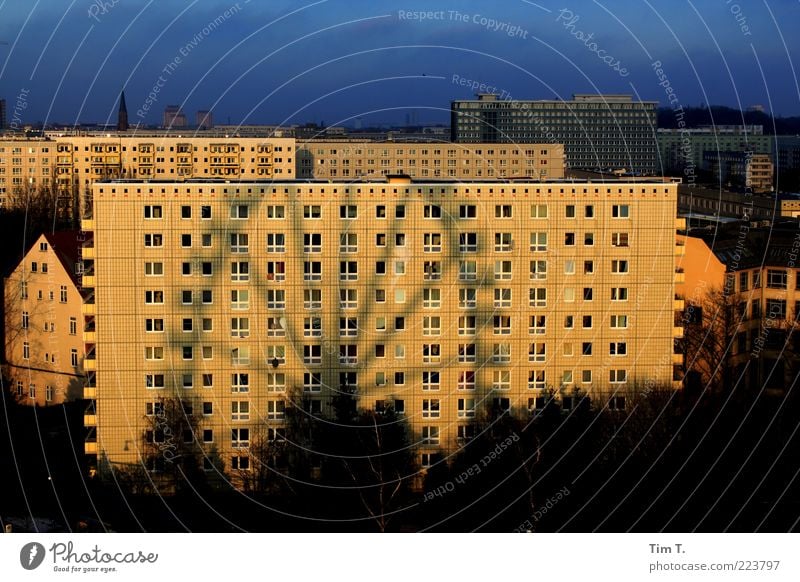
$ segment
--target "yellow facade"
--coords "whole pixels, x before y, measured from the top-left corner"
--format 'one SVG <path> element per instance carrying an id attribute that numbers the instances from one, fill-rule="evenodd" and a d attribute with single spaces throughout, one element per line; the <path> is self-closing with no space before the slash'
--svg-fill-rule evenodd
<path id="1" fill-rule="evenodd" d="M 77 232 L 40 236 L 23 260 L 5 281 L 5 335 L 6 370 L 12 394 L 23 404 L 51 405 L 82 397 L 84 344 L 84 319 L 81 313 L 82 298 L 75 279 L 75 265 L 57 256 L 54 246 L 71 244 L 73 253 L 82 243 Z"/>
<path id="2" fill-rule="evenodd" d="M 279 426 L 296 388 L 310 413 L 328 415 L 332 393 L 355 388 L 361 408 L 401 410 L 410 423 L 424 460 L 470 436 L 466 426 L 477 417 L 507 409 L 526 418 L 555 398 L 569 409 L 576 394 L 590 393 L 602 406 L 611 394 L 673 384 L 676 183 L 618 183 L 498 182 L 440 183 L 399 181 L 348 183 L 142 183 L 117 181 L 94 184 L 93 216 L 83 223 L 94 239 L 83 255 L 93 266 L 94 293 L 83 308 L 90 325 L 96 322 L 94 373 L 88 383 L 96 391 L 97 453 L 112 463 L 136 463 L 148 403 L 166 395 L 192 401 L 194 410 L 208 410 L 201 425 L 212 432 L 206 449 L 214 448 L 230 464 L 232 427 Z"/>
<path id="3" fill-rule="evenodd" d="M 543 181 L 563 179 L 565 170 L 564 146 L 560 144 L 473 144 L 408 142 L 328 141 L 297 142 L 297 177 L 348 181 L 350 179 L 379 179 L 386 175 L 406 174 L 416 179 L 503 180 L 514 178 L 538 179 Z"/>

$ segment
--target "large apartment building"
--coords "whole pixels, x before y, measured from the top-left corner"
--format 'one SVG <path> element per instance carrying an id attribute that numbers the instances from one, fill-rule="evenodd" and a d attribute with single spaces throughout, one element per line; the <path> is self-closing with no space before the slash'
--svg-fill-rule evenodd
<path id="1" fill-rule="evenodd" d="M 240 181 L 270 179 L 291 180 L 296 177 L 334 180 L 371 179 L 399 173 L 422 179 L 495 180 L 522 178 L 545 180 L 564 178 L 565 165 L 563 145 L 556 144 L 516 146 L 489 144 L 460 144 L 417 142 L 317 141 L 296 142 L 294 138 L 209 136 L 181 135 L 174 132 L 97 134 L 80 136 L 52 134 L 46 139 L 0 139 L 0 202 L 16 190 L 54 185 L 63 193 L 62 203 L 68 209 L 79 208 L 81 214 L 85 213 L 88 191 L 94 182 L 107 179 L 174 180 L 220 179 Z"/>
<path id="2" fill-rule="evenodd" d="M 564 145 L 567 166 L 574 169 L 625 169 L 630 172 L 646 175 L 658 175 L 657 101 L 634 101 L 631 95 L 574 95 L 572 100 L 520 100 L 500 99 L 498 95 L 483 94 L 474 100 L 456 100 L 451 103 L 451 141 L 459 143 L 558 143 Z"/>
<path id="3" fill-rule="evenodd" d="M 5 375 L 10 382 L 10 389 L 17 401 L 24 404 L 51 405 L 82 397 L 83 377 L 82 363 L 84 355 L 84 327 L 80 281 L 83 270 L 80 254 L 86 236 L 77 231 L 66 231 L 53 234 L 43 234 L 38 238 L 19 264 L 4 282 Z"/>
<path id="4" fill-rule="evenodd" d="M 296 174 L 298 178 L 328 179 L 338 181 L 369 179 L 382 179 L 388 175 L 404 174 L 420 180 L 505 180 L 517 178 L 547 181 L 564 178 L 565 169 L 564 146 L 560 144 L 524 144 L 405 142 L 375 142 L 360 140 L 315 141 L 298 142 Z"/>
<path id="5" fill-rule="evenodd" d="M 403 176 L 380 182 L 278 182 L 206 183 L 110 181 L 95 184 L 93 213 L 82 225 L 94 237 L 82 254 L 87 263 L 83 286 L 94 289 L 83 308 L 91 333 L 87 338 L 87 396 L 95 405 L 86 422 L 97 434 L 86 450 L 117 467 L 140 462 L 142 441 L 161 397 L 181 398 L 191 410 L 203 412 L 196 439 L 205 450 L 220 455 L 227 468 L 247 468 L 249 436 L 265 426 L 278 435 L 290 406 L 303 406 L 310 415 L 330 415 L 333 394 L 356 391 L 360 407 L 380 411 L 390 407 L 408 418 L 423 464 L 470 437 L 474 418 L 490 413 L 535 414 L 556 398 L 567 411 L 586 393 L 600 405 L 623 410 L 631 391 L 680 384 L 673 381 L 674 354 L 676 265 L 676 184 L 661 182 L 414 182 Z"/>

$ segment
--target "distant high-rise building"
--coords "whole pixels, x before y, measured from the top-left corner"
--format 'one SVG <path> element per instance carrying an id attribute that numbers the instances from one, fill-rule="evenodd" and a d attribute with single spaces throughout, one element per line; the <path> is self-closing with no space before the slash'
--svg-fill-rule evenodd
<path id="1" fill-rule="evenodd" d="M 178 105 L 168 105 L 164 110 L 162 126 L 166 128 L 185 128 L 187 124 L 186 116 Z"/>
<path id="2" fill-rule="evenodd" d="M 564 144 L 568 167 L 584 169 L 607 168 L 622 169 L 646 175 L 657 174 L 657 101 L 634 101 L 631 95 L 574 95 L 572 100 L 518 100 L 502 99 L 496 94 L 480 94 L 476 100 L 456 100 L 451 103 L 451 140 L 460 143 L 543 143 Z"/>
<path id="3" fill-rule="evenodd" d="M 6 129 L 6 102 L 4 99 L 0 99 L 0 130 Z"/>
<path id="4" fill-rule="evenodd" d="M 198 129 L 208 130 L 213 128 L 213 119 L 212 112 L 208 110 L 198 110 L 196 113 L 196 125 Z"/>
<path id="5" fill-rule="evenodd" d="M 127 131 L 129 127 L 128 122 L 128 115 L 126 105 L 125 96 L 123 91 L 120 97 L 120 102 L 118 116 L 117 131 Z"/>

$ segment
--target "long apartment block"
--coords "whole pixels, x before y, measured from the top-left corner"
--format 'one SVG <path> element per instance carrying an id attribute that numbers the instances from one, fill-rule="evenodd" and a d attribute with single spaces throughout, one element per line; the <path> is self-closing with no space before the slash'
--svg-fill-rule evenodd
<path id="1" fill-rule="evenodd" d="M 296 142 L 294 138 L 205 136 L 181 135 L 170 133 L 112 133 L 84 135 L 54 134 L 42 139 L 0 138 L 0 203 L 16 190 L 55 185 L 70 203 L 85 213 L 87 204 L 86 197 L 93 183 L 106 179 L 171 180 L 220 179 L 242 181 L 271 179 L 286 180 L 301 178 L 341 181 L 371 179 L 383 179 L 386 175 L 403 174 L 422 179 L 506 180 L 516 178 L 546 180 L 562 179 L 565 171 L 564 147 L 559 144 L 502 144 L 461 144 L 418 142 L 316 141 Z"/>
<path id="2" fill-rule="evenodd" d="M 289 182 L 207 183 L 108 181 L 93 185 L 93 215 L 82 222 L 92 241 L 83 249 L 85 289 L 91 289 L 83 308 L 87 330 L 85 395 L 95 404 L 86 421 L 97 438 L 86 447 L 116 467 L 140 462 L 141 442 L 160 397 L 178 398 L 203 415 L 196 441 L 221 456 L 227 467 L 246 467 L 248 437 L 267 426 L 271 435 L 279 435 L 289 407 L 301 407 L 307 415 L 331 415 L 331 396 L 342 391 L 355 393 L 362 408 L 383 411 L 390 407 L 408 419 L 424 463 L 471 437 L 476 419 L 507 412 L 529 418 L 554 401 L 567 411 L 585 394 L 601 406 L 624 409 L 632 391 L 676 384 L 673 379 L 675 325 L 676 183 L 659 182 L 414 182 L 406 177 L 377 182 Z"/>

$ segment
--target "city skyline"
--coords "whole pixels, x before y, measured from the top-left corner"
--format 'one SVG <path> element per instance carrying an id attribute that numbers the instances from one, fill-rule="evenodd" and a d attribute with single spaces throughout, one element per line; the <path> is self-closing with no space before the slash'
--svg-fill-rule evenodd
<path id="1" fill-rule="evenodd" d="M 799 17 L 800 5 L 781 1 L 761 8 L 725 2 L 655 6 L 645 1 L 625 7 L 624 13 L 596 3 L 579 2 L 571 7 L 521 1 L 491 8 L 476 2 L 409 3 L 317 1 L 298 5 L 286 2 L 258 5 L 247 0 L 133 5 L 120 2 L 99 2 L 79 7 L 60 0 L 47 8 L 3 4 L 0 44 L 0 96 L 6 98 L 8 123 L 18 116 L 20 126 L 38 123 L 114 123 L 120 89 L 126 92 L 131 125 L 159 123 L 166 105 L 180 105 L 184 111 L 213 110 L 216 123 L 285 125 L 312 122 L 336 125 L 403 123 L 411 115 L 422 124 L 447 123 L 450 100 L 471 98 L 475 92 L 496 92 L 503 98 L 569 100 L 573 93 L 629 93 L 642 100 L 657 100 L 662 107 L 721 104 L 744 110 L 756 104 L 778 115 L 799 115 L 800 92 L 792 61 L 799 42 L 778 25 Z"/>

